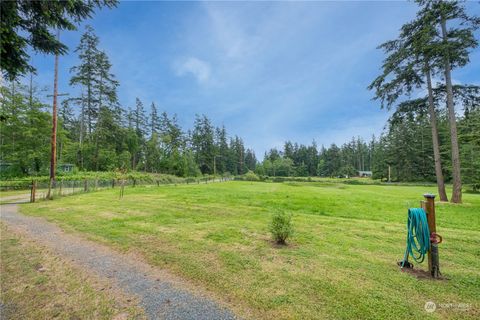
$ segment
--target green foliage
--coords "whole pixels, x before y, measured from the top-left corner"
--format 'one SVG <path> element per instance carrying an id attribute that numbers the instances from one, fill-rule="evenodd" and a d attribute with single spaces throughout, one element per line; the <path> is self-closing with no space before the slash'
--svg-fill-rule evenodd
<path id="1" fill-rule="evenodd" d="M 462 161 L 462 171 L 464 183 L 468 184 L 472 190 L 476 191 L 480 190 L 480 104 L 475 104 L 477 105 L 467 108 L 465 116 L 459 123 L 459 127 L 460 154 Z"/>
<path id="2" fill-rule="evenodd" d="M 252 171 L 250 170 L 244 175 L 246 180 L 249 181 L 258 181 L 260 180 L 258 176 L 259 175 L 257 175 Z"/>
<path id="3" fill-rule="evenodd" d="M 195 121 L 191 139 L 192 147 L 193 151 L 195 155 L 196 161 L 202 173 L 212 174 L 214 172 L 213 167 L 215 153 L 214 138 L 214 129 L 209 118 L 204 115 L 201 116 L 197 115 Z"/>
<path id="4" fill-rule="evenodd" d="M 10 83 L 10 87 L 0 87 L 0 113 L 2 117 L 0 146 L 1 150 L 0 157 L 0 162 L 5 163 L 11 163 L 12 167 L 4 174 L 14 176 L 29 174 L 39 174 L 48 166 L 49 158 L 51 127 L 51 117 L 47 111 L 47 106 L 42 103 L 33 95 L 33 99 L 29 98 L 31 92 L 36 93 L 37 89 L 33 87 L 29 88 L 15 81 Z M 59 138 L 65 140 L 64 133 L 59 131 Z"/>
<path id="5" fill-rule="evenodd" d="M 68 50 L 67 46 L 60 42 L 52 32 L 53 29 L 64 30 L 75 30 L 78 23 L 87 18 L 91 17 L 95 9 L 105 6 L 110 8 L 116 6 L 118 0 L 103 0 L 85 1 L 81 0 L 59 1 L 37 1 L 18 0 L 14 1 L 0 1 L 0 27 L 1 33 L 0 50 L 1 54 L 0 65 L 5 78 L 12 80 L 35 70 L 29 63 L 30 57 L 28 53 L 29 49 L 48 54 L 65 54 Z"/>
<path id="6" fill-rule="evenodd" d="M 421 3 L 422 8 L 416 19 L 402 28 L 398 39 L 381 45 L 387 54 L 380 76 L 370 85 L 384 107 L 396 107 L 381 137 L 366 141 L 357 137 L 343 144 L 317 147 L 314 141 L 308 145 L 286 141 L 282 150 L 272 149 L 265 154 L 263 161 L 258 162 L 253 150 L 246 148 L 241 137 L 228 135 L 225 127 L 215 127 L 206 115 L 197 116 L 192 131 L 186 131 L 179 124 L 177 117 L 160 111 L 152 101 L 150 113 L 139 98 L 131 102 L 133 108 L 124 109 L 117 100 L 118 83 L 111 71 L 112 67 L 108 55 L 100 47 L 100 40 L 88 25 L 76 50 L 80 62 L 72 69 L 71 85 L 83 93 L 63 101 L 59 110 L 58 149 L 58 163 L 73 163 L 78 171 L 140 171 L 184 177 L 207 175 L 224 176 L 228 173 L 239 179 L 246 178 L 275 181 L 292 181 L 293 177 L 302 177 L 297 181 L 306 181 L 307 177 L 349 177 L 357 175 L 357 170 L 372 171 L 375 179 L 387 180 L 389 169 L 393 181 L 434 181 L 435 175 L 432 153 L 431 120 L 426 115 L 427 103 L 425 96 L 394 105 L 425 84 L 426 70 L 436 77 L 442 74 L 443 60 L 447 50 L 453 67 L 468 64 L 469 49 L 477 45 L 471 34 L 479 23 L 476 19 L 470 20 L 450 33 L 447 40 L 453 46 L 446 48 L 436 27 L 442 14 L 449 11 L 454 20 L 462 21 L 463 7 L 457 3 L 446 5 L 428 1 Z M 1 176 L 44 175 L 48 173 L 51 126 L 48 106 L 39 103 L 41 94 L 34 88 L 29 88 L 16 82 L 2 87 L 1 117 L 2 121 L 1 162 L 11 164 L 9 172 L 2 172 Z M 455 105 L 466 110 L 457 116 L 463 179 L 465 183 L 474 186 L 480 179 L 480 142 L 479 112 L 480 98 L 478 86 L 454 86 Z M 445 86 L 438 85 L 433 91 L 444 176 L 447 182 L 452 178 L 452 162 L 448 118 L 443 106 L 447 103 Z M 57 12 L 65 5 L 39 4 L 27 3 L 15 13 L 11 2 L 2 2 L 2 16 L 21 14 L 21 10 L 36 12 L 39 6 L 52 13 L 51 20 L 60 19 Z M 90 6 L 113 5 L 115 1 L 93 1 L 87 5 L 73 0 L 72 5 L 79 8 L 70 8 L 61 14 L 63 18 L 71 16 L 69 10 L 90 10 Z"/>
<path id="7" fill-rule="evenodd" d="M 249 170 L 247 173 L 241 176 L 239 176 L 235 177 L 236 180 L 253 181 L 260 181 L 260 177 L 255 173 L 254 172 Z"/>
<path id="8" fill-rule="evenodd" d="M 272 215 L 272 219 L 269 226 L 270 231 L 274 240 L 279 244 L 285 245 L 288 238 L 292 236 L 293 233 L 292 216 L 291 214 L 288 214 L 282 211 L 278 211 L 280 212 L 276 212 Z"/>

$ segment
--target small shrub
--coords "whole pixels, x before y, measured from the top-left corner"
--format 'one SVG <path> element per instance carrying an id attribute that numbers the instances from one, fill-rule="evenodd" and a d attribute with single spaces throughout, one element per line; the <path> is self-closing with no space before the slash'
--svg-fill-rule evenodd
<path id="1" fill-rule="evenodd" d="M 278 212 L 273 214 L 272 219 L 270 225 L 270 231 L 274 240 L 279 244 L 285 245 L 287 240 L 293 233 L 292 218 L 292 214 L 287 214 L 283 212 Z"/>
<path id="2" fill-rule="evenodd" d="M 257 174 L 256 174 L 252 171 L 249 170 L 244 176 L 244 179 L 247 181 L 259 181 L 260 179 Z"/>

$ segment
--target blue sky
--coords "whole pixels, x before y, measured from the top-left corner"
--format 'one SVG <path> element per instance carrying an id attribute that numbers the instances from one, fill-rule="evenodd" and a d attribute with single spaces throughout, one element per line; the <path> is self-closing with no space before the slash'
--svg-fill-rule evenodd
<path id="1" fill-rule="evenodd" d="M 133 107 L 137 96 L 148 109 L 153 100 L 162 112 L 177 113 L 184 128 L 191 128 L 195 114 L 207 114 L 215 125 L 225 125 L 230 135 L 237 134 L 243 138 L 247 147 L 252 147 L 261 159 L 265 150 L 274 147 L 282 147 L 285 140 L 308 144 L 314 140 L 320 145 L 340 144 L 357 135 L 369 140 L 373 134 L 379 136 L 388 117 L 387 111 L 381 110 L 366 87 L 378 74 L 384 54 L 375 48 L 384 41 L 395 38 L 401 25 L 415 16 L 416 6 L 410 2 L 144 2 L 121 2 L 117 9 L 100 11 L 87 23 L 93 26 L 100 39 L 100 47 L 106 51 L 113 65 L 113 72 L 120 82 L 119 94 L 121 105 Z M 69 68 L 79 62 L 73 50 L 78 44 L 84 25 L 76 32 L 63 32 L 61 37 L 71 50 L 70 54 L 60 58 L 60 92 L 76 92 L 68 86 Z M 453 72 L 454 81 L 465 83 L 480 83 L 480 49 L 472 53 L 470 66 Z M 38 70 L 37 83 L 51 86 L 53 79 L 53 57 L 38 55 L 32 58 Z M 471 13 L 480 14 L 480 4 L 471 2 L 467 5 Z"/>

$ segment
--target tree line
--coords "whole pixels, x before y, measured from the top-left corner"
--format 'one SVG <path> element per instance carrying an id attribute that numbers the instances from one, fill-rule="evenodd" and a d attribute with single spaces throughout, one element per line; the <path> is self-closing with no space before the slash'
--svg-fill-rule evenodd
<path id="1" fill-rule="evenodd" d="M 388 120 L 384 132 L 378 137 L 373 136 L 368 142 L 358 136 L 341 145 L 334 144 L 318 147 L 314 141 L 310 146 L 287 141 L 282 149 L 273 148 L 266 152 L 263 161 L 256 166 L 256 173 L 260 175 L 277 176 L 291 176 L 348 177 L 357 176 L 360 171 L 372 171 L 373 178 L 385 181 L 400 182 L 436 182 L 436 177 L 430 119 L 428 109 L 428 103 L 423 99 L 416 99 L 401 104 Z M 461 171 L 465 183 L 476 189 L 480 189 L 480 88 L 476 86 L 470 86 L 471 96 L 463 103 L 459 100 L 456 105 L 463 111 L 457 118 L 460 160 L 462 164 Z M 449 143 L 450 136 L 448 115 L 445 110 L 438 110 L 436 117 L 438 136 L 442 161 L 442 173 L 446 182 L 452 181 L 451 147 Z"/>
<path id="2" fill-rule="evenodd" d="M 257 161 L 254 151 L 246 148 L 241 137 L 227 135 L 226 127 L 215 127 L 206 115 L 197 115 L 191 130 L 181 128 L 177 116 L 161 112 L 153 101 L 149 106 L 149 113 L 139 97 L 131 107 L 126 108 L 119 103 L 117 94 L 120 83 L 112 72 L 108 54 L 100 48 L 100 42 L 92 27 L 87 26 L 75 51 L 80 62 L 71 69 L 70 85 L 79 93 L 64 99 L 59 111 L 60 125 L 58 132 L 58 162 L 72 163 L 82 170 L 104 171 L 117 169 L 167 173 L 183 176 L 218 173 L 243 174 L 251 170 L 261 175 L 278 176 L 354 176 L 359 171 L 372 171 L 374 178 L 402 181 L 436 181 L 441 200 L 447 201 L 445 182 L 453 182 L 452 202 L 461 202 L 462 182 L 478 186 L 480 179 L 480 143 L 479 86 L 453 83 L 451 71 L 468 65 L 471 51 L 479 45 L 475 33 L 480 24 L 480 18 L 468 15 L 462 1 L 416 0 L 419 8 L 415 19 L 403 25 L 397 38 L 379 46 L 385 53 L 381 73 L 369 86 L 382 107 L 394 111 L 381 135 L 368 141 L 357 137 L 340 146 L 333 144 L 329 146 L 305 145 L 286 141 L 282 150 L 272 149 L 266 152 L 262 161 Z M 26 48 L 30 46 L 40 52 L 62 54 L 68 49 L 50 32 L 51 28 L 74 30 L 76 23 L 92 15 L 95 8 L 116 6 L 114 0 L 85 2 L 74 0 L 71 6 L 60 3 L 54 6 L 49 3 L 36 4 L 26 1 L 2 2 L 2 29 L 8 37 L 2 38 L 2 73 L 7 81 L 1 85 L 1 163 L 12 163 L 17 174 L 35 174 L 45 172 L 48 167 L 50 121 L 49 107 L 41 102 L 42 90 L 34 85 L 34 67 L 30 65 Z"/>
<path id="3" fill-rule="evenodd" d="M 215 127 L 206 115 L 197 115 L 191 130 L 184 131 L 179 124 L 177 115 L 169 115 L 165 112 L 158 114 L 156 105 L 152 102 L 151 111 L 147 116 L 141 100 L 137 98 L 135 107 L 125 110 L 117 104 L 90 104 L 90 118 L 85 108 L 78 115 L 73 112 L 72 104 L 79 100 L 71 98 L 64 101 L 59 111 L 59 125 L 57 134 L 58 152 L 58 164 L 72 163 L 80 170 L 91 171 L 134 170 L 157 173 L 166 173 L 181 176 L 197 176 L 203 174 L 226 174 L 239 175 L 255 169 L 257 161 L 254 153 L 251 149 L 245 148 L 243 140 L 237 136 L 228 136 L 225 126 Z M 1 86 L 0 93 L 2 126 L 0 144 L 0 164 L 11 164 L 7 174 L 15 176 L 48 174 L 50 149 L 50 138 L 52 118 L 49 105 L 42 103 L 40 97 L 46 93 L 34 85 L 26 85 L 13 80 L 8 86 Z"/>

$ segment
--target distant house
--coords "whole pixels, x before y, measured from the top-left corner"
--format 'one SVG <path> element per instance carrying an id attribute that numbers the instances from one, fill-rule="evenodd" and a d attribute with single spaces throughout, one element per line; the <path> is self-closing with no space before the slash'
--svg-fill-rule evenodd
<path id="1" fill-rule="evenodd" d="M 361 177 L 372 177 L 372 171 L 358 171 L 358 176 Z"/>
<path id="2" fill-rule="evenodd" d="M 72 164 L 60 164 L 57 166 L 57 170 L 61 172 L 70 173 L 72 173 L 74 168 L 74 165 Z"/>

